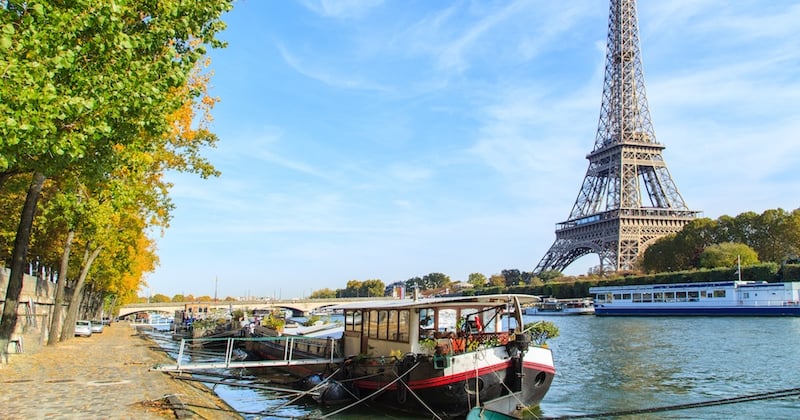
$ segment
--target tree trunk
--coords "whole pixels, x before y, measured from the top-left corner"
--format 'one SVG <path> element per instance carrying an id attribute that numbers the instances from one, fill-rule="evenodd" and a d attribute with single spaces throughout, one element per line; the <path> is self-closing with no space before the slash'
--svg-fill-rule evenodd
<path id="1" fill-rule="evenodd" d="M 98 247 L 89 254 L 89 250 L 90 242 L 85 251 L 83 265 L 80 275 L 74 287 L 71 301 L 70 301 L 63 327 L 61 333 L 61 337 L 60 341 L 64 341 L 74 337 L 75 324 L 82 300 L 82 289 L 89 271 L 94 261 L 104 247 L 100 246 Z"/>
<path id="2" fill-rule="evenodd" d="M 64 292 L 67 280 L 68 264 L 72 243 L 75 233 L 71 228 L 68 233 L 60 266 L 53 312 L 53 316 L 51 320 L 50 331 L 47 344 L 52 345 L 56 344 L 59 340 L 62 327 L 61 320 L 61 316 L 63 308 Z"/>
<path id="3" fill-rule="evenodd" d="M 17 309 L 22 288 L 33 220 L 35 215 L 37 204 L 45 178 L 43 173 L 35 173 L 27 193 L 15 239 L 9 278 L 5 298 L 5 303 L 0 321 L 0 363 L 7 359 L 7 352 L 8 344 L 15 330 L 17 319 Z"/>

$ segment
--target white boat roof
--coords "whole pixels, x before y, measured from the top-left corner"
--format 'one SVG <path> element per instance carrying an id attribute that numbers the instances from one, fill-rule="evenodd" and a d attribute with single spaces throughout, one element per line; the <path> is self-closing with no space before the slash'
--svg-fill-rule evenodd
<path id="1" fill-rule="evenodd" d="M 326 309 L 340 310 L 365 309 L 406 309 L 436 307 L 465 307 L 488 306 L 499 306 L 511 302 L 516 297 L 521 305 L 538 302 L 541 300 L 538 296 L 523 294 L 495 294 L 489 295 L 446 297 L 413 299 L 382 300 L 351 302 L 341 304 L 327 307 Z"/>

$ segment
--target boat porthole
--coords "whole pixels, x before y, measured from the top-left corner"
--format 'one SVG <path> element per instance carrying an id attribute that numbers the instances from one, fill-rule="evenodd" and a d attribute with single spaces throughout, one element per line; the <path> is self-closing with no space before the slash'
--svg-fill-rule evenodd
<path id="1" fill-rule="evenodd" d="M 536 376 L 534 380 L 534 386 L 538 387 L 543 385 L 546 379 L 546 373 L 544 372 L 539 372 Z"/>
<path id="2" fill-rule="evenodd" d="M 478 392 L 482 390 L 484 386 L 484 382 L 482 378 L 478 378 L 477 380 L 473 379 L 470 379 L 465 382 L 465 389 L 467 393 L 472 395 L 476 394 L 476 386 Z"/>

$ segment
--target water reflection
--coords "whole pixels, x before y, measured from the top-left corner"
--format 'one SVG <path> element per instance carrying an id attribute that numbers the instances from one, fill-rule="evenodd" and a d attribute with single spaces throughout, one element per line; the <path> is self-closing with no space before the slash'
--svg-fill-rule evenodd
<path id="1" fill-rule="evenodd" d="M 553 317 L 548 319 L 559 325 L 561 336 L 550 342 L 556 358 L 557 375 L 541 407 L 546 416 L 609 412 L 697 402 L 800 386 L 800 359 L 794 355 L 800 343 L 800 318 L 706 318 L 700 317 L 658 318 Z M 798 418 L 797 408 L 787 412 L 786 400 L 769 400 L 683 411 L 664 412 L 636 418 L 742 418 L 743 413 L 750 413 L 750 418 Z"/>

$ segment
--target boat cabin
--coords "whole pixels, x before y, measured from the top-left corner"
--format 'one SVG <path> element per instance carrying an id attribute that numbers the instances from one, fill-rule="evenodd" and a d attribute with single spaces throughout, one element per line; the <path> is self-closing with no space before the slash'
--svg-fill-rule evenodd
<path id="1" fill-rule="evenodd" d="M 362 355 L 400 355 L 408 353 L 434 354 L 434 352 L 444 354 L 469 351 L 469 346 L 490 342 L 507 342 L 514 328 L 522 324 L 519 305 L 536 301 L 537 297 L 529 295 L 492 295 L 486 296 L 439 298 L 411 300 L 357 302 L 335 306 L 344 311 L 343 355 L 347 356 Z M 515 314 L 510 322 L 507 314 Z"/>

